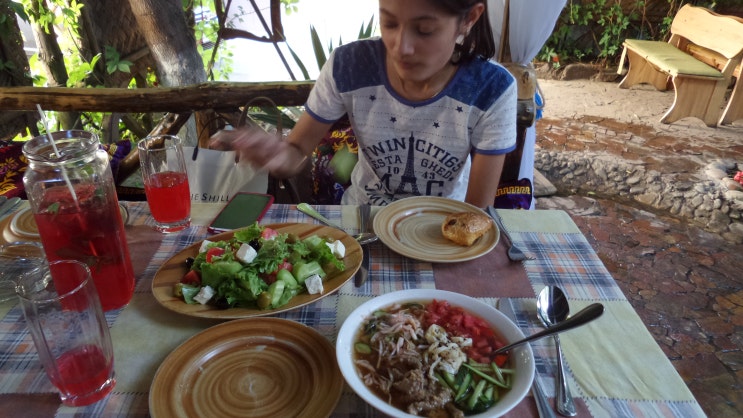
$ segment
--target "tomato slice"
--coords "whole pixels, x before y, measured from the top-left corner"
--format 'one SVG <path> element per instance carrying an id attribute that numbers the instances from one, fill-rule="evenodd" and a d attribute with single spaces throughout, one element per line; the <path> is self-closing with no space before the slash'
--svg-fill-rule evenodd
<path id="1" fill-rule="evenodd" d="M 263 231 L 261 233 L 261 238 L 265 240 L 271 240 L 278 236 L 278 232 L 277 231 L 273 229 L 268 227 L 264 227 Z"/>
<path id="2" fill-rule="evenodd" d="M 201 278 L 199 273 L 195 270 L 189 270 L 183 277 L 181 280 L 181 283 L 189 285 L 201 285 Z"/>
<path id="3" fill-rule="evenodd" d="M 278 266 L 276 270 L 270 273 L 266 274 L 263 280 L 269 285 L 275 282 L 277 278 L 278 271 L 283 270 L 281 269 L 291 272 L 293 268 L 293 264 L 284 259 Z"/>
<path id="4" fill-rule="evenodd" d="M 207 250 L 206 255 L 206 261 L 207 263 L 211 263 L 213 258 L 222 256 L 225 252 L 225 249 L 220 247 L 212 247 Z"/>

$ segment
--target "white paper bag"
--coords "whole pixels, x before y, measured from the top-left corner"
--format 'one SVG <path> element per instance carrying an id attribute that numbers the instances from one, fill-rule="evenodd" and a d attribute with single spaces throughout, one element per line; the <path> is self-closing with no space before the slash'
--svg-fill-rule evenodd
<path id="1" fill-rule="evenodd" d="M 192 203 L 205 203 L 228 202 L 236 192 L 244 192 L 266 193 L 268 185 L 268 173 L 255 170 L 250 164 L 236 162 L 236 152 L 215 150 L 204 148 L 199 148 L 194 161 L 194 146 L 185 146 L 184 150 Z"/>

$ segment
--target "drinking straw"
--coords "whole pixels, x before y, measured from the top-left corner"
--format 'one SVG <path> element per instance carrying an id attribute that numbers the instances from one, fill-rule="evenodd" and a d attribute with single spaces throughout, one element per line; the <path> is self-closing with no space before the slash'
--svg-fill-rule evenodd
<path id="1" fill-rule="evenodd" d="M 40 105 L 38 103 L 36 106 L 46 132 L 46 135 L 52 146 L 57 157 L 60 158 L 61 156 L 50 132 L 48 122 L 44 113 Z M 73 198 L 76 207 L 79 209 L 78 199 L 70 181 L 66 171 L 62 165 L 61 167 L 61 172 L 64 180 Z"/>

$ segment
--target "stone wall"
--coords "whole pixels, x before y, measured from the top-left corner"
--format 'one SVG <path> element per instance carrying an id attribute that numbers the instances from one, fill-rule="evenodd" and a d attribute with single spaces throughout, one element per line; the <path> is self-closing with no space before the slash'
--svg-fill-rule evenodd
<path id="1" fill-rule="evenodd" d="M 654 170 L 647 170 L 640 164 L 634 164 L 607 154 L 590 154 L 583 152 L 548 151 L 537 149 L 535 155 L 535 168 L 541 172 L 563 193 L 605 196 L 638 203 L 650 209 L 655 209 L 694 222 L 709 231 L 717 233 L 729 241 L 743 244 L 743 192 L 731 190 L 725 182 L 715 178 L 720 172 L 709 173 L 712 168 L 726 168 L 737 167 L 736 162 L 731 160 L 716 160 L 691 179 L 680 179 L 672 174 L 662 174 Z"/>

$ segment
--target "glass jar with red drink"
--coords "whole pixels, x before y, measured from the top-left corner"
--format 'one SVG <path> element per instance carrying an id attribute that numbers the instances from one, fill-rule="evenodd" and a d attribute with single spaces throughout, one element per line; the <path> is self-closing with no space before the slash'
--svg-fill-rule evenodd
<path id="1" fill-rule="evenodd" d="M 101 149 L 97 135 L 90 132 L 72 130 L 55 132 L 47 136 L 37 136 L 23 145 L 23 152 L 30 164 L 24 176 L 24 184 L 46 256 L 49 261 L 72 259 L 81 261 L 89 266 L 104 312 L 125 306 L 132 299 L 134 288 L 134 275 L 126 239 L 125 230 L 107 154 Z"/>

